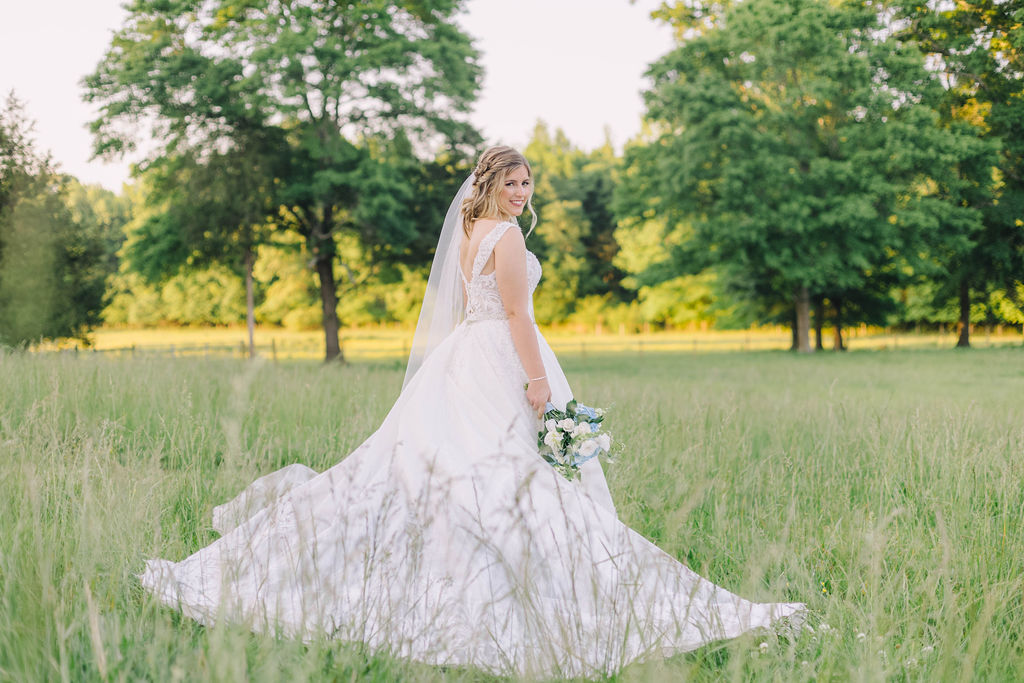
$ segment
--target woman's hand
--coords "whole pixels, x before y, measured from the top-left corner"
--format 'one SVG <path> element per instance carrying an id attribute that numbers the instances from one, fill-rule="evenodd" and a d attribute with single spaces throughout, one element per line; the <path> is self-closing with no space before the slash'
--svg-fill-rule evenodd
<path id="1" fill-rule="evenodd" d="M 538 418 L 542 417 L 545 411 L 545 408 L 551 397 L 551 392 L 548 380 L 546 378 L 529 382 L 526 389 L 527 399 L 531 405 L 537 412 Z"/>

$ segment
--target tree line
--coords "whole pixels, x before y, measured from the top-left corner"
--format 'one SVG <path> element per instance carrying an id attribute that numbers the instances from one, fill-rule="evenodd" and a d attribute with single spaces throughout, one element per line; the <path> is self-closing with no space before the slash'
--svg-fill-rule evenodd
<path id="1" fill-rule="evenodd" d="M 650 68 L 654 84 L 646 95 L 652 134 L 627 152 L 629 212 L 640 223 L 650 214 L 663 224 L 662 236 L 673 243 L 665 263 L 643 276 L 654 282 L 684 272 L 715 272 L 723 289 L 756 318 L 790 319 L 795 349 L 810 350 L 811 309 L 819 337 L 823 319 L 831 321 L 840 349 L 843 325 L 912 319 L 955 298 L 960 326 L 958 346 L 969 346 L 970 324 L 977 312 L 1019 323 L 1024 246 L 1024 2 L 821 2 L 817 0 L 751 0 L 743 2 L 680 2 L 657 13 L 676 29 L 680 45 Z M 907 303 L 924 299 L 924 310 L 915 312 Z"/>
<path id="2" fill-rule="evenodd" d="M 1021 161 L 1024 156 L 1024 3 L 824 2 L 820 0 L 747 0 L 738 3 L 669 2 L 655 15 L 676 31 L 676 47 L 649 67 L 644 130 L 619 153 L 609 143 L 590 151 L 577 148 L 566 133 L 538 123 L 524 152 L 534 165 L 539 226 L 529 242 L 545 268 L 535 310 L 540 323 L 577 322 L 610 327 L 789 324 L 796 349 L 822 348 L 826 328 L 839 349 L 850 325 L 959 325 L 958 345 L 968 345 L 971 323 L 1024 324 L 1024 198 Z M 134 183 L 119 196 L 79 185 L 32 149 L 24 113 L 13 99 L 0 113 L 0 334 L 5 344 L 82 334 L 95 324 L 216 324 L 241 322 L 323 327 L 327 359 L 340 358 L 339 325 L 414 321 L 444 211 L 484 142 L 466 119 L 482 80 L 478 51 L 454 21 L 462 3 L 449 0 L 345 4 L 268 0 L 179 0 L 133 4 L 102 61 L 84 81 L 86 98 L 100 109 L 92 128 L 98 156 L 140 156 Z"/>
<path id="3" fill-rule="evenodd" d="M 125 218 L 124 205 L 113 193 L 80 184 L 73 177 L 60 173 L 51 158 L 37 149 L 33 140 L 33 125 L 21 102 L 11 93 L 0 104 L 0 345 L 18 345 L 28 341 L 83 335 L 100 321 L 108 277 L 115 268 Z"/>

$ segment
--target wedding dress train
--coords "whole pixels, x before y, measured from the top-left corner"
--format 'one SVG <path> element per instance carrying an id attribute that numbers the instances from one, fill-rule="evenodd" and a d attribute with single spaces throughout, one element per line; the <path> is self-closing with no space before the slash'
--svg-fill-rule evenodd
<path id="1" fill-rule="evenodd" d="M 801 603 L 751 603 L 702 578 L 618 521 L 598 460 L 587 462 L 580 481 L 568 482 L 539 457 L 536 442 L 538 423 L 522 389 L 526 377 L 516 352 L 493 274 L 480 274 L 498 239 L 515 223 L 501 223 L 482 239 L 467 285 L 466 318 L 428 357 L 402 392 L 378 430 L 345 459 L 321 474 L 296 464 L 257 480 L 234 500 L 214 510 L 214 525 L 222 537 L 181 562 L 149 560 L 141 581 L 159 600 L 208 625 L 225 619 L 257 630 L 308 639 L 327 638 L 363 643 L 373 649 L 434 664 L 475 666 L 491 672 L 535 676 L 608 674 L 635 660 L 691 650 L 707 643 L 803 614 Z M 550 346 L 537 334 L 554 404 L 564 406 L 572 394 Z M 527 251 L 527 273 L 531 294 L 540 279 L 540 263 Z"/>

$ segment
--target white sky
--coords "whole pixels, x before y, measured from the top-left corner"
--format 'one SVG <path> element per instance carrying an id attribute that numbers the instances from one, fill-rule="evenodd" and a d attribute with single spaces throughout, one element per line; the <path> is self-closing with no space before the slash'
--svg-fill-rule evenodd
<path id="1" fill-rule="evenodd" d="M 525 146 L 538 118 L 565 131 L 572 142 L 587 150 L 603 144 L 606 126 L 617 148 L 638 132 L 643 108 L 641 94 L 646 66 L 672 48 L 671 29 L 648 16 L 662 0 L 478 0 L 470 0 L 459 24 L 476 39 L 485 72 L 483 86 L 472 120 L 490 142 Z M 81 100 L 80 80 L 94 69 L 124 16 L 120 0 L 0 0 L 0 97 L 14 89 L 36 124 L 35 134 L 39 149 L 49 150 L 61 168 L 88 183 L 99 183 L 116 191 L 129 176 L 130 158 L 113 164 L 91 159 L 91 139 L 87 126 L 95 112 Z"/>

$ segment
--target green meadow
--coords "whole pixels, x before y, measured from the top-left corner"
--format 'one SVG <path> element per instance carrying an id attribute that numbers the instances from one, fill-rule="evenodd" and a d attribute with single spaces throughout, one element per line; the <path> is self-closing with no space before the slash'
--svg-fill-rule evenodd
<path id="1" fill-rule="evenodd" d="M 762 633 L 711 645 L 690 654 L 632 665 L 617 677 L 622 681 L 1021 680 L 1024 674 L 1024 349 L 993 348 L 958 352 L 950 350 L 859 351 L 798 356 L 786 352 L 569 354 L 564 366 L 578 398 L 608 410 L 608 425 L 621 450 L 607 471 L 620 518 L 705 577 L 752 599 L 808 602 L 812 629 L 791 638 Z M 239 627 L 203 628 L 148 599 L 134 577 L 147 557 L 182 558 L 215 538 L 209 512 L 259 476 L 294 461 L 322 470 L 346 455 L 377 427 L 399 392 L 405 365 L 400 360 L 332 366 L 306 360 L 254 361 L 226 358 L 0 353 L 0 681 L 140 680 L 295 681 L 492 680 L 473 670 L 442 670 L 331 642 L 307 643 L 254 635 Z"/>

